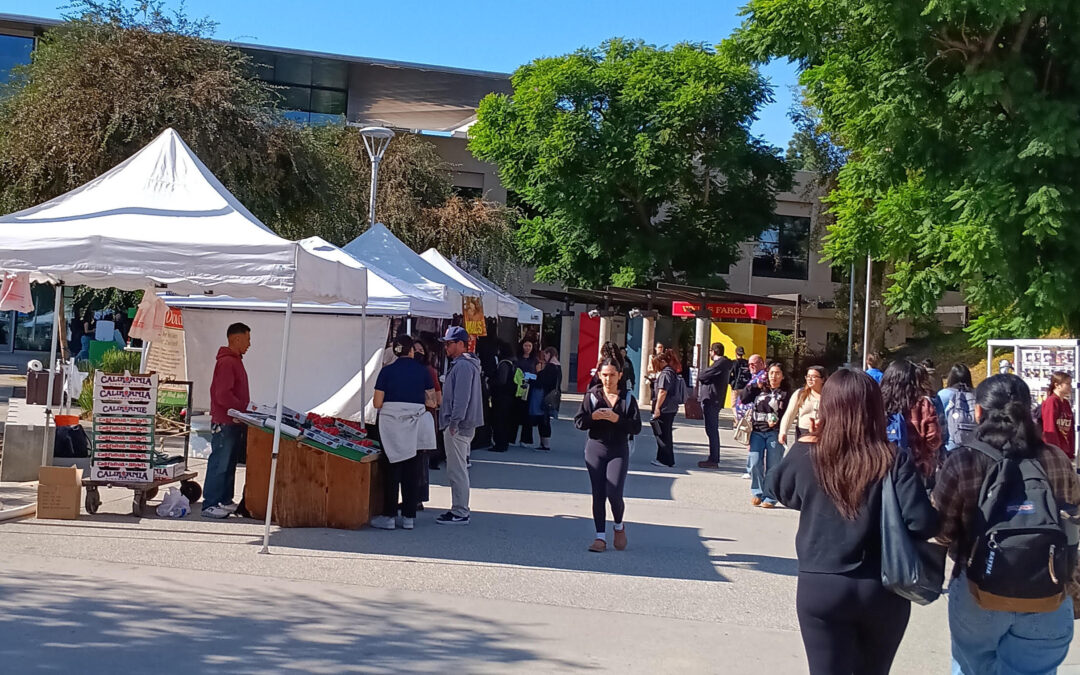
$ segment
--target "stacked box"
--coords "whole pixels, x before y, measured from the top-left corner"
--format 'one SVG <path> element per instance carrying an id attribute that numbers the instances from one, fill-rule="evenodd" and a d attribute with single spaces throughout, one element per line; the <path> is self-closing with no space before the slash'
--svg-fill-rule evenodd
<path id="1" fill-rule="evenodd" d="M 155 421 L 157 397 L 157 375 L 108 374 L 99 372 L 95 375 L 94 388 L 93 445 L 90 472 L 90 480 L 117 482 L 153 482 L 152 454 L 154 447 Z"/>

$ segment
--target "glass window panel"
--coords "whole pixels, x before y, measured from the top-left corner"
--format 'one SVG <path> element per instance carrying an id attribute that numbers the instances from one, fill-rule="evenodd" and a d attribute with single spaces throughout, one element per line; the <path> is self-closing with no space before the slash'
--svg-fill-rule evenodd
<path id="1" fill-rule="evenodd" d="M 275 80 L 275 65 L 276 55 L 270 52 L 259 50 L 254 50 L 244 49 L 243 51 L 249 58 L 249 62 L 248 66 L 250 74 L 254 77 L 264 81 L 271 82 Z"/>
<path id="2" fill-rule="evenodd" d="M 775 216 L 772 226 L 761 234 L 757 242 L 753 264 L 753 275 L 758 276 L 806 280 L 808 276 L 810 236 L 810 219 L 803 217 Z"/>
<path id="3" fill-rule="evenodd" d="M 0 84 L 9 82 L 10 70 L 15 66 L 29 63 L 34 46 L 34 38 L 6 35 L 0 35 Z"/>
<path id="4" fill-rule="evenodd" d="M 310 107 L 311 112 L 336 115 L 345 115 L 347 108 L 347 96 L 345 92 L 341 91 L 334 91 L 322 89 L 312 89 Z"/>
<path id="5" fill-rule="evenodd" d="M 325 59 L 313 59 L 311 80 L 313 86 L 340 89 L 348 89 L 348 64 L 341 61 L 333 61 Z"/>
<path id="6" fill-rule="evenodd" d="M 311 114 L 306 111 L 291 110 L 283 112 L 283 116 L 288 119 L 297 122 L 305 124 L 309 123 Z"/>
<path id="7" fill-rule="evenodd" d="M 288 110 L 295 110 L 310 111 L 311 107 L 311 89 L 303 87 L 280 87 L 275 90 L 280 97 L 279 103 L 279 107 Z"/>
<path id="8" fill-rule="evenodd" d="M 278 54 L 276 60 L 274 82 L 304 86 L 310 86 L 312 82 L 312 59 L 309 57 L 286 54 Z"/>

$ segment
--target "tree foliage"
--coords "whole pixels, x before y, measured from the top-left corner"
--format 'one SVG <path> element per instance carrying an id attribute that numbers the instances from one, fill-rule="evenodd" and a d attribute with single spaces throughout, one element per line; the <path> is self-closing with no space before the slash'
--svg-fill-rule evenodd
<path id="1" fill-rule="evenodd" d="M 720 283 L 716 276 L 737 259 L 737 244 L 765 229 L 772 215 L 775 190 L 788 187 L 791 174 L 775 149 L 749 134 L 756 110 L 771 100 L 771 90 L 756 70 L 699 45 L 681 44 L 669 50 L 618 39 L 565 56 L 539 59 L 518 69 L 512 77 L 513 95 L 491 94 L 480 103 L 477 123 L 470 129 L 472 154 L 497 164 L 502 181 L 533 213 L 520 223 L 517 239 L 523 257 L 538 268 L 537 278 L 590 286 L 606 284 L 630 285 L 657 279 L 695 283 Z"/>
<path id="2" fill-rule="evenodd" d="M 914 3 L 879 0 L 752 0 L 745 9 L 746 23 L 723 50 L 761 61 L 783 55 L 798 62 L 809 100 L 822 112 L 822 124 L 851 153 L 830 199 L 836 220 L 826 243 L 826 253 L 842 264 L 871 252 L 895 265 L 886 299 L 894 311 L 907 316 L 930 315 L 946 289 L 961 286 L 968 302 L 980 313 L 971 328 L 974 339 L 1005 335 L 1038 335 L 1058 325 L 1080 333 L 1080 294 L 1074 289 L 1080 249 L 1080 205 L 1076 198 L 1080 153 L 1080 58 L 1080 4 L 1067 0 L 932 0 Z"/>
<path id="3" fill-rule="evenodd" d="M 370 163 L 357 129 L 345 126 L 309 127 L 288 121 L 277 108 L 280 97 L 274 88 L 254 78 L 248 57 L 238 49 L 207 39 L 214 23 L 166 12 L 161 1 L 85 0 L 72 4 L 73 17 L 45 33 L 28 66 L 15 68 L 13 81 L 0 98 L 0 208 L 5 213 L 43 202 L 85 183 L 132 155 L 166 128 L 173 127 L 230 191 L 267 225 L 286 238 L 318 235 L 340 246 L 358 235 L 367 225 Z M 499 270 L 514 259 L 509 245 L 511 216 L 503 207 L 453 198 L 452 168 L 438 157 L 432 145 L 414 134 L 400 134 L 391 145 L 380 175 L 378 215 L 412 247 L 439 244 L 445 254 L 480 261 L 488 250 L 496 251 Z M 79 299 L 96 305 L 121 303 L 119 298 L 100 294 Z M 438 225 L 445 231 L 429 232 Z"/>

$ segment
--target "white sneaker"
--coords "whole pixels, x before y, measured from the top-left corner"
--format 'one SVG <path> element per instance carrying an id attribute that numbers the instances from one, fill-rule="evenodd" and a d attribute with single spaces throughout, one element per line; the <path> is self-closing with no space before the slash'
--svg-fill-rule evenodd
<path id="1" fill-rule="evenodd" d="M 402 528 L 406 530 L 413 530 L 415 523 L 415 518 L 403 517 L 402 522 Z"/>
<path id="2" fill-rule="evenodd" d="M 202 517 L 206 518 L 223 519 L 227 518 L 232 514 L 229 510 L 220 505 L 216 505 L 203 509 L 201 513 Z"/>
<path id="3" fill-rule="evenodd" d="M 228 503 L 219 505 L 226 510 L 231 514 L 235 513 L 237 510 L 239 505 L 236 503 Z"/>
<path id="4" fill-rule="evenodd" d="M 380 515 L 372 518 L 370 523 L 373 528 L 385 530 L 394 530 L 396 527 L 395 519 L 393 517 Z"/>
<path id="5" fill-rule="evenodd" d="M 748 473 L 744 473 L 741 477 L 742 479 L 749 480 L 752 478 L 751 474 L 747 472 Z"/>
<path id="6" fill-rule="evenodd" d="M 665 464 L 664 464 L 658 460 L 655 459 L 651 461 L 651 465 L 667 469 L 672 468 Z"/>

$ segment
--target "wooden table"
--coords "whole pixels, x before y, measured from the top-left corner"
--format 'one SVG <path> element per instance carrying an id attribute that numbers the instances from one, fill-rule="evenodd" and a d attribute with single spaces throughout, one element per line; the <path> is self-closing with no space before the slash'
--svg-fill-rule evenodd
<path id="1" fill-rule="evenodd" d="M 344 458 L 282 436 L 280 440 L 272 520 L 281 527 L 324 527 L 340 529 L 358 529 L 368 524 L 372 516 L 380 514 L 382 506 L 382 488 L 378 454 L 359 462 Z M 274 434 L 266 429 L 248 426 L 245 505 L 254 518 L 264 520 Z"/>

